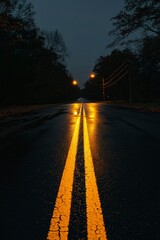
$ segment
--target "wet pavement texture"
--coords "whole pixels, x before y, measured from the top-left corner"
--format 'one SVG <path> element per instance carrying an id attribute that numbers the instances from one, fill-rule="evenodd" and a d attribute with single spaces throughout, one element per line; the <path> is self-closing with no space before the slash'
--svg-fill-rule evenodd
<path id="1" fill-rule="evenodd" d="M 108 240 L 158 240 L 160 235 L 159 225 L 160 223 L 160 166 L 159 162 L 160 156 L 160 113 L 155 113 L 129 109 L 125 109 L 114 106 L 110 106 L 103 103 L 83 103 L 85 109 L 91 148 L 94 166 L 107 234 Z M 26 240 L 41 240 L 46 239 L 59 186 L 77 118 L 77 113 L 81 103 L 60 105 L 46 110 L 45 109 L 11 119 L 0 119 L 0 162 L 1 166 L 0 173 L 0 205 L 1 211 L 0 234 L 0 238 L 4 240 L 17 240 L 21 239 Z M 85 185 L 83 139 L 82 123 L 81 123 L 72 196 L 72 203 L 69 230 L 69 239 L 87 239 L 87 224 L 85 204 Z"/>

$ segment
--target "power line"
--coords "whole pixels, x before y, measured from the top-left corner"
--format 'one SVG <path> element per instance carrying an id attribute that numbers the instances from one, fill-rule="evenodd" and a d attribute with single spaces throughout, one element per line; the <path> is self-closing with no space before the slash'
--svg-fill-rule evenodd
<path id="1" fill-rule="evenodd" d="M 109 85 L 103 87 L 107 87 L 108 88 L 112 86 L 122 79 L 128 72 L 127 70 L 123 75 L 120 76 L 117 80 L 113 82 Z"/>
<path id="2" fill-rule="evenodd" d="M 119 70 L 127 63 L 128 63 L 128 59 L 126 60 L 115 70 L 114 71 L 108 78 L 104 79 L 105 81 L 108 80 L 113 76 L 114 76 L 115 73 Z M 127 66 L 127 65 L 126 64 L 126 66 Z"/>
<path id="3" fill-rule="evenodd" d="M 114 77 L 113 74 L 109 77 L 110 78 L 112 75 L 113 77 L 106 83 L 104 85 L 106 86 L 114 80 L 112 79 L 114 79 L 120 75 L 128 66 L 129 65 L 125 65 L 123 69 L 121 69 L 121 71 L 115 75 Z M 106 79 L 105 78 L 105 80 L 106 80 Z M 107 78 L 107 79 L 108 79 L 108 78 Z"/>
<path id="4" fill-rule="evenodd" d="M 128 69 L 128 60 L 126 60 L 115 70 L 114 71 L 107 79 L 103 79 L 105 78 L 101 79 L 103 80 L 102 82 L 102 86 L 103 100 L 105 100 L 105 90 L 106 86 L 108 88 L 114 85 L 118 82 L 125 76 L 128 74 L 129 70 L 127 69 L 128 70 L 124 72 L 124 69 L 125 71 L 127 67 Z M 105 81 L 107 81 L 105 80 L 110 80 L 106 83 L 103 82 Z M 119 77 L 118 78 L 118 79 L 115 78 Z M 94 84 L 97 85 L 99 84 Z"/>

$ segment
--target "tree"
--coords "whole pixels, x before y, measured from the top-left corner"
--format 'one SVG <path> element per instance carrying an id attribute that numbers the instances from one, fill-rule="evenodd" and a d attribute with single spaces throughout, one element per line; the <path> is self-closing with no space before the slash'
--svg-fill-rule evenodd
<path id="1" fill-rule="evenodd" d="M 65 58 L 67 55 L 67 50 L 62 36 L 57 29 L 54 33 L 43 34 L 35 24 L 34 19 L 34 13 L 32 4 L 28 3 L 27 0 L 0 0 L 0 79 L 0 105 L 13 104 L 23 104 L 60 102 L 66 100 L 66 84 L 71 85 L 71 76 L 64 63 Z"/>
<path id="2" fill-rule="evenodd" d="M 64 62 L 66 57 L 68 56 L 68 51 L 65 43 L 63 38 L 61 34 L 58 30 L 53 31 L 55 32 L 49 31 L 44 31 L 45 42 L 47 49 L 49 49 L 54 52 L 57 56 L 57 59 L 62 62 Z"/>
<path id="3" fill-rule="evenodd" d="M 160 41 L 160 37 L 151 37 L 151 36 L 143 39 L 138 55 L 139 71 L 139 77 L 144 87 L 143 89 L 144 95 L 145 100 L 149 101 L 150 100 L 159 99 L 160 87 L 160 80 L 159 82 L 160 76 L 160 49 L 159 45 Z"/>
<path id="4" fill-rule="evenodd" d="M 160 72 L 159 65 L 160 67 L 160 60 L 159 56 L 160 52 L 160 0 L 125 0 L 125 5 L 118 15 L 112 18 L 113 24 L 113 30 L 109 33 L 114 36 L 114 41 L 107 47 L 112 47 L 118 44 L 125 45 L 129 43 L 134 48 L 139 45 L 138 50 L 136 53 L 137 57 L 136 59 L 137 70 L 136 74 L 137 76 L 134 82 L 137 88 L 140 93 L 138 98 L 148 101 L 159 98 L 160 86 L 159 82 Z M 133 46 L 133 42 L 137 44 Z"/>
<path id="5" fill-rule="evenodd" d="M 144 35 L 149 34 L 155 36 L 159 36 L 160 34 L 160 1 L 158 0 L 125 0 L 125 5 L 123 9 L 121 10 L 119 14 L 112 18 L 113 24 L 113 29 L 110 33 L 110 35 L 114 35 L 115 37 L 115 41 L 109 46 L 113 46 L 117 43 L 119 43 L 123 44 L 127 38 L 129 36 L 133 33 L 134 33 L 138 30 L 142 31 Z"/>
<path id="6" fill-rule="evenodd" d="M 33 38 L 34 38 L 34 42 L 37 37 L 36 30 L 37 32 L 34 22 L 34 14 L 32 5 L 25 0 L 1 0 L 0 3 L 0 63 L 1 67 L 0 76 L 0 81 L 1 89 L 0 87 L 1 95 L 0 93 L 1 102 L 6 104 L 18 98 L 18 96 L 23 95 L 21 88 L 22 86 L 25 87 L 25 83 L 30 79 L 32 61 L 31 61 L 31 48 Z"/>
<path id="7" fill-rule="evenodd" d="M 4 29 L 2 30 L 9 31 L 15 31 L 26 28 L 32 28 L 34 24 L 34 20 L 33 15 L 34 17 L 33 5 L 25 0 L 1 0 L 0 3 L 0 27 Z"/>
<path id="8" fill-rule="evenodd" d="M 135 61 L 135 55 L 128 49 L 126 49 L 122 51 L 116 49 L 111 52 L 111 54 L 106 56 L 102 56 L 97 60 L 93 70 L 95 74 L 96 78 L 88 80 L 85 85 L 84 94 L 90 98 L 94 99 L 101 100 L 103 99 L 102 92 L 102 79 L 104 79 L 105 85 L 105 93 L 106 99 L 113 100 L 128 100 L 129 98 L 129 74 L 128 76 L 129 68 L 129 63 L 131 59 L 134 63 Z"/>

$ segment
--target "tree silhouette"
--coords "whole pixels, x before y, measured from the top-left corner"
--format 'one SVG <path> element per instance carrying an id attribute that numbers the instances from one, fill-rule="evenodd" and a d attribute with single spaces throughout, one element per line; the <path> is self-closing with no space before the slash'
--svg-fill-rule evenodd
<path id="1" fill-rule="evenodd" d="M 55 32 L 49 31 L 44 31 L 45 41 L 45 42 L 47 49 L 49 49 L 55 53 L 56 53 L 58 60 L 61 60 L 59 61 L 64 62 L 65 58 L 68 57 L 68 51 L 63 38 L 61 34 L 58 30 L 53 31 Z"/>
<path id="2" fill-rule="evenodd" d="M 124 43 L 127 37 L 138 30 L 142 31 L 144 35 L 149 34 L 155 36 L 159 36 L 160 34 L 160 4 L 159 0 L 126 0 L 124 8 L 121 10 L 119 14 L 112 18 L 113 24 L 113 29 L 110 33 L 110 35 L 114 35 L 115 37 L 115 41 L 109 46 L 113 46 L 117 43 Z"/>
<path id="3" fill-rule="evenodd" d="M 27 2 L 27 0 L 1 0 L 0 3 L 0 75 L 0 105 L 14 104 L 50 103 L 66 101 L 66 86 L 68 85 L 70 89 L 70 97 L 71 99 L 76 96 L 72 94 L 75 90 L 72 85 L 72 78 L 65 65 L 65 58 L 67 57 L 68 53 L 65 43 L 62 36 L 58 30 L 51 32 L 42 32 L 36 25 L 34 21 L 34 13 L 32 4 Z"/>
<path id="4" fill-rule="evenodd" d="M 114 41 L 107 47 L 114 47 L 118 44 L 125 45 L 130 45 L 135 52 L 136 58 L 136 62 L 132 68 L 136 67 L 137 71 L 133 74 L 135 78 L 133 80 L 139 94 L 136 99 L 142 99 L 148 101 L 155 99 L 159 99 L 160 85 L 158 79 L 160 76 L 160 13 L 160 0 L 126 0 L 124 8 L 119 12 L 119 14 L 112 18 L 113 26 L 113 30 L 109 34 L 114 36 Z M 138 45 L 138 51 L 135 50 Z"/>

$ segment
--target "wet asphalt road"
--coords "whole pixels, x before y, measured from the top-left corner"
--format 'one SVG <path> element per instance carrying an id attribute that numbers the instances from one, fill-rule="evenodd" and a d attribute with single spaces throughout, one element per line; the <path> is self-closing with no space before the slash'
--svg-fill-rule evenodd
<path id="1" fill-rule="evenodd" d="M 160 240 L 160 234 L 159 227 L 160 223 L 160 176 L 159 172 L 160 150 L 160 113 L 155 113 L 133 110 L 107 105 L 103 103 L 83 103 L 85 109 L 91 149 L 99 193 L 107 235 L 107 239 L 112 240 Z M 12 119 L 0 119 L 0 126 L 1 135 L 0 140 L 0 210 L 1 214 L 0 231 L 0 239 L 7 240 L 46 240 L 61 178 L 77 119 L 77 113 L 79 110 L 81 103 L 69 104 L 61 105 Z M 76 164 L 72 196 L 72 201 L 69 231 L 69 239 L 87 239 L 87 228 L 85 188 L 84 171 L 83 133 L 81 125 L 80 130 Z"/>

